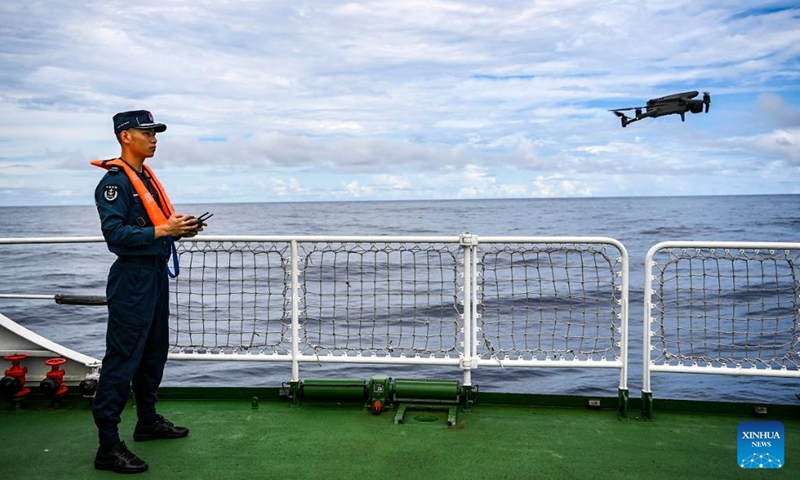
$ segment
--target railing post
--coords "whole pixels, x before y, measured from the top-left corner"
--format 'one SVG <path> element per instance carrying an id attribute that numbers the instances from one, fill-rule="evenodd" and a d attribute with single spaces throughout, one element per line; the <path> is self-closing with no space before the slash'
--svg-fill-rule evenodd
<path id="1" fill-rule="evenodd" d="M 291 317 L 291 322 L 292 340 L 291 338 L 292 383 L 296 385 L 300 382 L 299 371 L 299 333 L 300 329 L 299 324 L 299 261 L 298 247 L 297 240 L 291 240 L 291 264 L 290 268 L 291 282 L 291 306 L 292 310 Z"/>
<path id="2" fill-rule="evenodd" d="M 478 236 L 465 233 L 460 236 L 459 242 L 463 252 L 463 269 L 464 281 L 463 304 L 463 351 L 460 366 L 463 372 L 463 386 L 470 391 L 472 387 L 471 372 L 477 365 L 477 348 L 475 344 L 477 337 L 477 317 L 476 292 L 477 288 L 476 267 L 476 249 L 478 242 Z"/>
<path id="3" fill-rule="evenodd" d="M 613 245 L 617 248 L 620 253 L 622 290 L 621 300 L 620 327 L 620 357 L 622 364 L 620 371 L 620 386 L 618 390 L 618 412 L 621 418 L 627 418 L 629 399 L 629 391 L 627 383 L 628 371 L 628 332 L 629 318 L 628 314 L 629 300 L 629 260 L 627 250 L 622 243 L 617 243 Z"/>
<path id="4" fill-rule="evenodd" d="M 642 417 L 647 420 L 652 419 L 652 393 L 650 381 L 651 333 L 652 323 L 652 305 L 653 287 L 652 289 L 653 276 L 652 269 L 655 264 L 654 260 L 654 256 L 657 250 L 655 245 L 648 252 L 645 259 L 643 313 L 643 339 L 642 390 Z"/>

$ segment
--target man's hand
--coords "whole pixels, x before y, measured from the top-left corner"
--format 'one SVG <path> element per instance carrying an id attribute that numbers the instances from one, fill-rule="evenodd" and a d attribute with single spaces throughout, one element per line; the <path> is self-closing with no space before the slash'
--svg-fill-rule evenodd
<path id="1" fill-rule="evenodd" d="M 194 218 L 195 223 L 193 224 L 194 230 L 191 231 L 191 233 L 183 235 L 184 238 L 190 238 L 195 236 L 202 231 L 204 226 L 208 225 L 200 220 L 201 219 Z"/>
<path id="2" fill-rule="evenodd" d="M 168 237 L 166 236 L 177 237 L 192 237 L 201 231 L 203 224 L 199 225 L 196 218 L 192 215 L 176 214 L 171 215 L 166 224 L 155 227 L 155 238 Z"/>

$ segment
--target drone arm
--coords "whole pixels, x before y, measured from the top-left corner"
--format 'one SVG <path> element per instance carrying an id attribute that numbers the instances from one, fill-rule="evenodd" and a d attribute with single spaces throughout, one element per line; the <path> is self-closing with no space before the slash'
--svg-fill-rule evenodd
<path id="1" fill-rule="evenodd" d="M 621 124 L 624 129 L 628 124 L 637 120 L 639 119 L 637 118 L 632 118 L 625 115 L 625 114 L 618 110 L 611 110 L 612 112 L 620 118 Z"/>

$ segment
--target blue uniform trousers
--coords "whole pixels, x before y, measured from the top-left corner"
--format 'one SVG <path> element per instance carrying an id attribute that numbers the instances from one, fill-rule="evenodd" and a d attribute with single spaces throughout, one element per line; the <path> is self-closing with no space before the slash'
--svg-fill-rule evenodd
<path id="1" fill-rule="evenodd" d="M 110 446 L 119 442 L 118 425 L 132 386 L 137 407 L 138 420 L 145 423 L 152 423 L 156 418 L 157 389 L 161 382 L 169 348 L 169 292 L 165 258 L 160 256 L 136 257 L 121 256 L 114 263 L 109 272 L 107 289 L 108 319 L 106 346 L 98 388 L 93 405 L 93 416 L 99 431 L 100 446 Z"/>

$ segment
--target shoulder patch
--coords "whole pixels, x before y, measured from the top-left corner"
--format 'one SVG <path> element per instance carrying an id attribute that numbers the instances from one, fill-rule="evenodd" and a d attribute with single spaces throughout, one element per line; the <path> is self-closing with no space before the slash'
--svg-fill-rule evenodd
<path id="1" fill-rule="evenodd" d="M 121 170 L 122 169 L 118 166 L 114 165 L 115 166 L 111 166 L 108 170 L 109 173 L 114 174 L 118 174 Z"/>
<path id="2" fill-rule="evenodd" d="M 114 202 L 118 197 L 118 185 L 107 185 L 104 187 L 103 198 L 108 202 Z"/>

